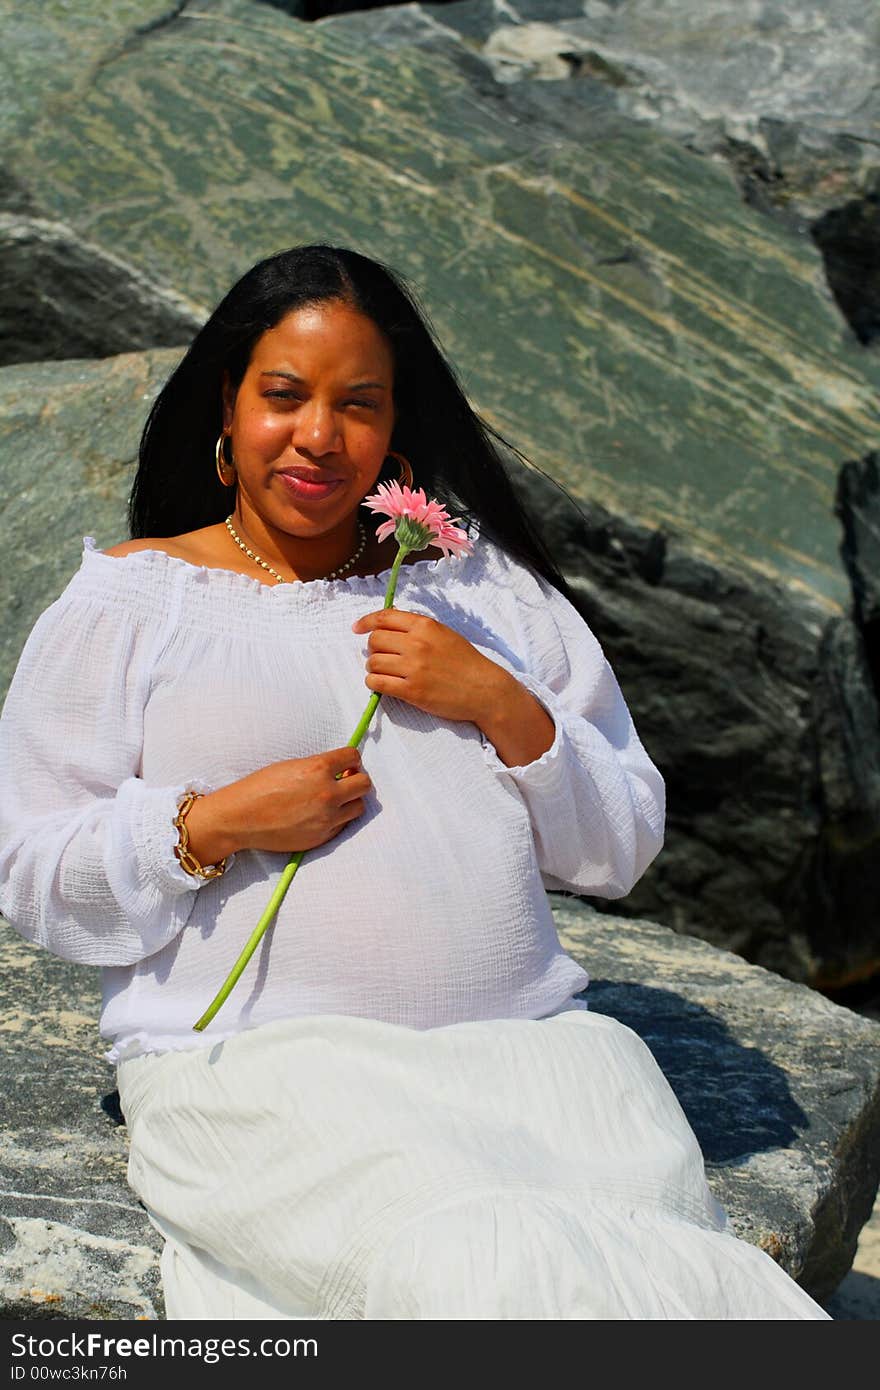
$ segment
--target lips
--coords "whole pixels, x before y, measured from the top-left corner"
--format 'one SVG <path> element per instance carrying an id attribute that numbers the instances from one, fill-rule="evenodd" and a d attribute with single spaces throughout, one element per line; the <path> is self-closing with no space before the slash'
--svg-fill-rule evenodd
<path id="1" fill-rule="evenodd" d="M 311 470 L 303 466 L 292 466 L 279 471 L 281 476 L 298 478 L 304 481 L 319 483 L 328 483 L 342 481 L 340 478 Z"/>
<path id="2" fill-rule="evenodd" d="M 344 479 L 316 473 L 304 468 L 290 468 L 278 473 L 287 489 L 297 498 L 318 500 L 330 495 L 343 483 Z"/>

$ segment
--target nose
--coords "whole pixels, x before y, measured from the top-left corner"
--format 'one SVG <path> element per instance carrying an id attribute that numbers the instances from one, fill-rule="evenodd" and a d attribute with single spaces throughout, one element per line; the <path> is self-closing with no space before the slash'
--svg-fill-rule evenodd
<path id="1" fill-rule="evenodd" d="M 292 442 L 297 449 L 318 456 L 340 450 L 342 442 L 341 433 L 336 413 L 328 403 L 313 398 L 302 404 L 296 413 Z"/>

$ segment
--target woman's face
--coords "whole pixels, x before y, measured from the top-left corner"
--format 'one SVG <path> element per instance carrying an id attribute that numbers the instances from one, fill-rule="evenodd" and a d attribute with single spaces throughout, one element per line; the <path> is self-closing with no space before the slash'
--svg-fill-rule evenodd
<path id="1" fill-rule="evenodd" d="M 224 387 L 224 427 L 231 432 L 232 454 L 238 474 L 238 505 L 246 522 L 253 511 L 266 526 L 303 539 L 331 536 L 338 527 L 350 532 L 352 515 L 374 486 L 388 449 L 394 422 L 392 353 L 389 343 L 374 322 L 340 301 L 327 301 L 292 311 L 258 340 L 237 393 L 227 381 Z"/>

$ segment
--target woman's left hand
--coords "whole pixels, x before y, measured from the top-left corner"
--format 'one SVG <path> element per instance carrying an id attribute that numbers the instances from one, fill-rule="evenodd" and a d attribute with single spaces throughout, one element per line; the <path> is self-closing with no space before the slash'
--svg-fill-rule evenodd
<path id="1" fill-rule="evenodd" d="M 435 716 L 451 720 L 469 720 L 480 724 L 499 699 L 503 700 L 513 678 L 504 668 L 482 654 L 460 634 L 431 617 L 392 608 L 363 615 L 351 626 L 354 633 L 369 633 L 366 685 L 373 691 L 399 699 Z"/>

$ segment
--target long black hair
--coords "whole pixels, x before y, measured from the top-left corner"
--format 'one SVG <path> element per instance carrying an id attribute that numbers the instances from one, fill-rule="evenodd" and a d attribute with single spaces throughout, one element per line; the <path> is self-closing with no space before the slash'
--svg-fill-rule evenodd
<path id="1" fill-rule="evenodd" d="M 570 590 L 511 483 L 507 468 L 529 466 L 526 458 L 472 410 L 454 372 L 438 346 L 429 319 L 402 278 L 385 265 L 349 249 L 314 244 L 291 248 L 259 262 L 232 287 L 199 332 L 153 405 L 142 434 L 138 466 L 129 501 L 129 529 L 132 538 L 177 535 L 225 520 L 229 510 L 229 493 L 217 476 L 214 460 L 216 442 L 222 428 L 222 380 L 226 371 L 234 387 L 239 387 L 257 340 L 291 311 L 330 300 L 342 301 L 372 320 L 390 343 L 393 355 L 396 420 L 389 447 L 411 460 L 416 485 L 437 498 L 466 525 L 475 518 L 483 535 L 536 571 L 569 599 Z"/>

